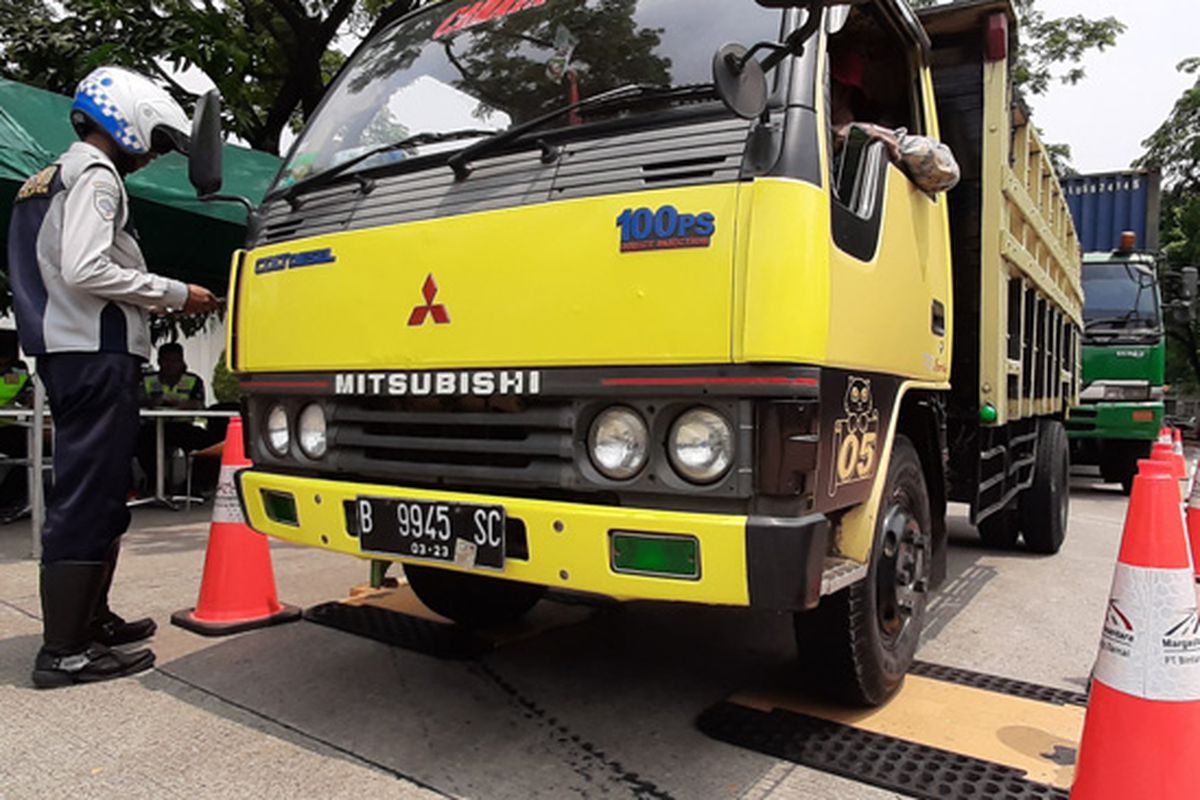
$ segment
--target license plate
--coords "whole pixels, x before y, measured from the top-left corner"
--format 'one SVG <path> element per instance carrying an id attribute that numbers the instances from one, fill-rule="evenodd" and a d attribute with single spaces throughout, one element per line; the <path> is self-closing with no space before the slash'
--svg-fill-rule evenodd
<path id="1" fill-rule="evenodd" d="M 361 549 L 365 552 L 395 555 L 416 559 L 452 563 L 461 567 L 500 569 L 504 568 L 506 512 L 502 506 L 435 502 L 400 499 L 363 497 L 355 502 Z"/>

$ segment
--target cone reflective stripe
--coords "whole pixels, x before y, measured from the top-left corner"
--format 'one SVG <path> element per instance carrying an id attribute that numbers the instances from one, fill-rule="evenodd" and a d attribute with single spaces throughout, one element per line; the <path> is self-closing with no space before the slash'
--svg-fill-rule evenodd
<path id="1" fill-rule="evenodd" d="M 1193 477 L 1192 487 L 1188 499 L 1186 511 L 1186 523 L 1190 546 L 1193 569 L 1196 575 L 1196 584 L 1198 593 L 1200 593 L 1200 474 Z M 1197 464 L 1197 472 L 1200 473 L 1200 464 Z"/>
<path id="2" fill-rule="evenodd" d="M 1186 475 L 1181 472 L 1181 465 L 1179 459 L 1176 457 L 1173 444 L 1159 441 L 1153 445 L 1151 453 L 1151 461 L 1160 462 L 1166 464 L 1170 469 L 1173 476 L 1178 480 L 1186 479 Z"/>
<path id="3" fill-rule="evenodd" d="M 1188 476 L 1186 457 L 1184 452 L 1181 435 L 1179 429 L 1174 429 L 1172 446 L 1173 454 L 1177 464 L 1178 476 L 1181 480 L 1186 480 Z"/>
<path id="4" fill-rule="evenodd" d="M 1142 797 L 1169 800 L 1200 797 L 1200 646 L 1200 625 L 1190 552 L 1177 502 L 1178 484 L 1168 463 L 1142 460 L 1135 478 L 1118 561 L 1104 621 L 1072 795 L 1073 800 L 1129 800 Z"/>
<path id="5" fill-rule="evenodd" d="M 251 530 L 246 523 L 237 494 L 235 480 L 237 471 L 251 466 L 244 454 L 241 418 L 233 417 L 228 427 L 200 591 L 196 608 L 177 611 L 171 618 L 174 624 L 204 635 L 217 636 L 292 621 L 300 618 L 300 609 L 280 603 L 277 599 L 268 543 L 265 537 Z"/>

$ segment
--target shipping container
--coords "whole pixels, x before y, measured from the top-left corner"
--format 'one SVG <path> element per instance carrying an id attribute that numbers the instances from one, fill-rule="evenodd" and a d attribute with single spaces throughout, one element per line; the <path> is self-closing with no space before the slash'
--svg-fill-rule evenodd
<path id="1" fill-rule="evenodd" d="M 1104 252 L 1117 248 L 1122 232 L 1132 231 L 1136 234 L 1139 248 L 1154 251 L 1159 247 L 1158 223 L 1160 210 L 1161 176 L 1157 171 L 1125 171 L 1068 177 L 1062 181 L 1067 199 L 1084 252 Z"/>

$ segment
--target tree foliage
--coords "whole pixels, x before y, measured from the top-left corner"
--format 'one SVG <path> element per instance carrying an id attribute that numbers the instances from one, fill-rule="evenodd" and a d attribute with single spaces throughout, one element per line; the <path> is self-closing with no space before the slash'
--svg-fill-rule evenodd
<path id="1" fill-rule="evenodd" d="M 1195 316 L 1186 312 L 1190 299 L 1185 296 L 1182 274 L 1183 267 L 1200 265 L 1200 197 L 1194 193 L 1175 189 L 1164 193 L 1161 236 L 1166 263 L 1160 268 L 1165 314 L 1165 326 L 1167 337 L 1167 382 L 1178 389 L 1193 392 L 1200 390 L 1200 326 Z"/>
<path id="2" fill-rule="evenodd" d="M 316 109 L 327 84 L 345 57 L 333 46 L 338 36 L 357 37 L 367 35 L 420 5 L 424 0 L 183 0 L 0 0 L 0 75 L 64 94 L 72 93 L 79 80 L 92 69 L 107 62 L 123 65 L 158 77 L 184 101 L 189 97 L 173 76 L 192 66 L 210 75 L 224 97 L 229 130 L 257 149 L 278 153 L 283 129 L 308 117 Z"/>
<path id="3" fill-rule="evenodd" d="M 1146 152 L 1135 164 L 1140 167 L 1160 169 L 1170 193 L 1180 195 L 1200 194 L 1200 75 L 1192 87 L 1188 88 L 1176 102 L 1169 116 L 1155 132 L 1143 142 Z M 1184 61 L 1177 67 L 1180 72 L 1190 75 L 1200 74 L 1200 58 L 1193 58 Z"/>
<path id="4" fill-rule="evenodd" d="M 195 66 L 213 78 L 225 99 L 229 130 L 257 149 L 278 153 L 283 129 L 301 123 L 314 111 L 331 77 L 345 58 L 335 46 L 340 36 L 348 40 L 369 36 L 427 0 L 98 0 L 0 0 L 0 75 L 61 93 L 70 93 L 86 72 L 103 63 L 117 63 L 155 75 L 171 86 L 178 71 Z M 1014 0 L 1022 15 L 1022 31 L 1026 43 L 1018 63 L 1018 79 L 1032 94 L 1042 94 L 1056 77 L 1073 84 L 1085 76 L 1080 63 L 1086 51 L 1111 46 L 1125 27 L 1114 18 L 1090 19 L 1082 15 L 1050 19 L 1036 7 L 1036 0 Z M 937 4 L 941 0 L 914 0 L 917 6 Z M 187 96 L 180 86 L 173 85 L 181 100 Z"/>
<path id="5" fill-rule="evenodd" d="M 1163 276 L 1165 299 L 1169 302 L 1184 302 L 1180 270 L 1186 266 L 1200 266 L 1200 57 L 1181 62 L 1177 69 L 1184 74 L 1197 76 L 1192 86 L 1183 92 L 1166 120 L 1142 143 L 1146 153 L 1134 163 L 1134 167 L 1159 170 L 1163 174 L 1164 188 L 1160 237 L 1167 264 Z M 1200 329 L 1195 320 L 1178 315 L 1168 323 L 1168 381 L 1177 386 L 1200 389 Z"/>
<path id="6" fill-rule="evenodd" d="M 1034 95 L 1043 95 L 1055 80 L 1068 84 L 1076 84 L 1086 76 L 1082 62 L 1085 55 L 1092 50 L 1104 50 L 1115 45 L 1119 36 L 1127 27 L 1114 17 L 1090 18 L 1080 14 L 1062 17 L 1049 17 L 1037 7 L 1037 0 L 1013 0 L 1020 22 L 1021 49 L 1017 56 L 1015 81 L 1025 91 Z M 914 6 L 923 7 L 947 4 L 947 0 L 912 0 Z"/>

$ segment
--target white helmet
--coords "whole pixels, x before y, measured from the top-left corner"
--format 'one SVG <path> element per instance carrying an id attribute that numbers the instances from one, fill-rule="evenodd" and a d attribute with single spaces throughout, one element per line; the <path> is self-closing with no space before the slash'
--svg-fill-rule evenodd
<path id="1" fill-rule="evenodd" d="M 123 151 L 132 155 L 143 155 L 150 152 L 165 153 L 175 149 L 186 154 L 191 126 L 182 108 L 169 94 L 142 75 L 120 67 L 104 66 L 94 70 L 83 79 L 77 88 L 71 112 L 71 122 L 80 136 L 85 135 L 91 123 L 106 132 Z"/>

